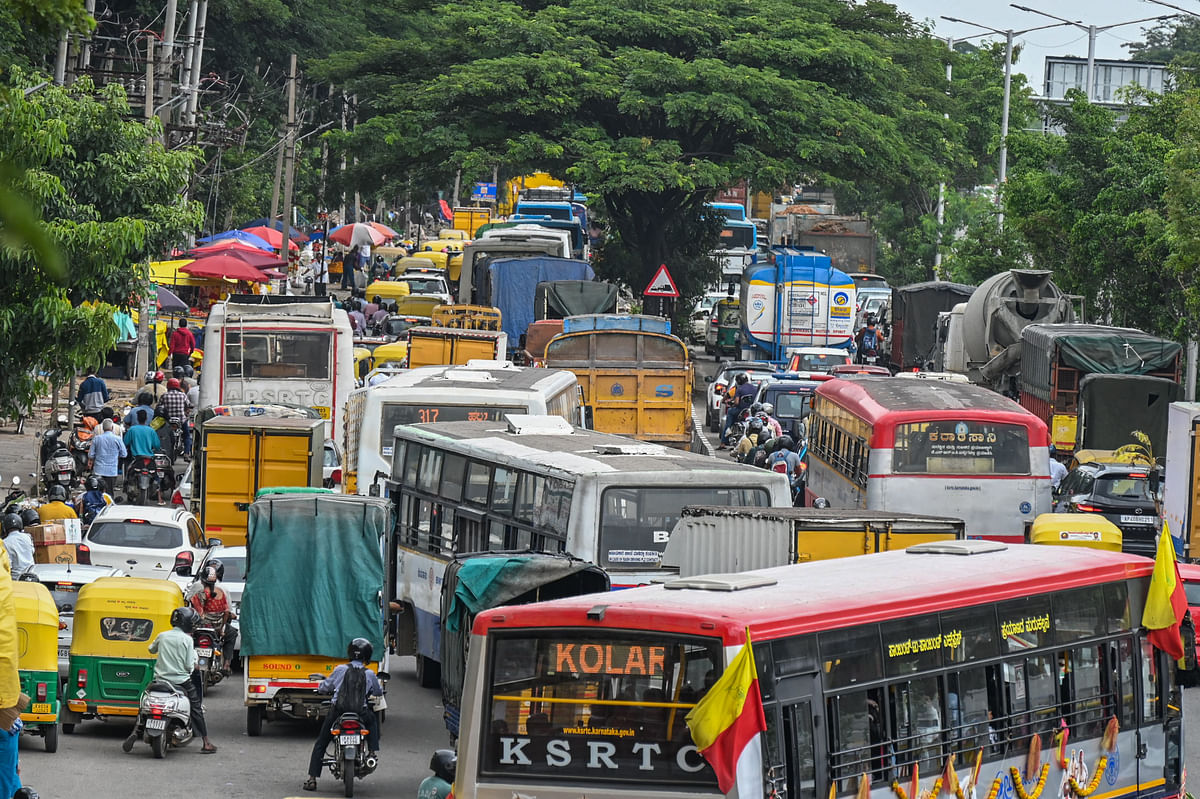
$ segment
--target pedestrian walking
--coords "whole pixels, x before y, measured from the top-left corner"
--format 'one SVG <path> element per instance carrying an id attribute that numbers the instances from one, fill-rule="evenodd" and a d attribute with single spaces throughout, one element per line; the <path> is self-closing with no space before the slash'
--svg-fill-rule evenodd
<path id="1" fill-rule="evenodd" d="M 127 456 L 127 450 L 122 440 L 114 432 L 112 420 L 107 418 L 102 425 L 102 432 L 93 438 L 89 451 L 89 468 L 102 482 L 107 493 L 114 494 L 116 481 L 119 471 L 119 461 Z"/>
<path id="2" fill-rule="evenodd" d="M 169 343 L 169 350 L 172 360 L 172 367 L 181 367 L 190 364 L 190 358 L 196 347 L 196 342 L 194 336 L 188 327 L 186 318 L 180 318 L 177 329 L 172 333 Z"/>
<path id="3" fill-rule="evenodd" d="M 359 249 L 357 245 L 343 255 L 343 263 L 341 281 L 341 288 L 353 291 L 356 286 L 355 273 L 359 263 Z"/>

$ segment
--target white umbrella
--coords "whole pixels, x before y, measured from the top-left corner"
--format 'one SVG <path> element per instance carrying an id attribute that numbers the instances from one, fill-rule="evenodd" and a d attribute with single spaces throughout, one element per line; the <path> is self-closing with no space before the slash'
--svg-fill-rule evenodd
<path id="1" fill-rule="evenodd" d="M 367 223 L 352 223 L 341 226 L 330 232 L 328 240 L 348 246 L 359 246 L 363 245 L 376 246 L 382 245 L 386 240 L 385 235 Z"/>

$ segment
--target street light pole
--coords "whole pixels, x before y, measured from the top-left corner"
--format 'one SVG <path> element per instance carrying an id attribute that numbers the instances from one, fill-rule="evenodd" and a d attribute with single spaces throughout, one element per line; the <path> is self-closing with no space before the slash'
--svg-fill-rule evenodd
<path id="1" fill-rule="evenodd" d="M 1071 21 L 1047 12 L 1014 3 L 1009 3 L 1013 8 L 1057 20 L 1066 25 L 1071 25 L 1086 31 L 1089 36 L 1085 93 L 1089 102 L 1095 101 L 1095 47 L 1097 33 L 1117 27 L 1151 21 L 1159 21 L 1168 19 L 1176 15 L 1163 15 L 1150 17 L 1102 26 L 1084 25 L 1077 21 Z M 1153 3 L 1158 0 L 1148 0 Z"/>
<path id="2" fill-rule="evenodd" d="M 1007 137 L 1009 126 L 1009 118 L 1013 45 L 1014 37 L 1038 30 L 1053 28 L 1076 23 L 1062 22 L 1015 31 L 1011 29 L 1003 30 L 979 23 L 942 15 L 941 19 L 951 22 L 969 25 L 987 30 L 1006 37 L 1005 68 L 1001 130 L 1000 158 L 996 202 L 1000 209 L 997 216 L 998 224 L 1001 230 L 1003 229 L 1004 215 L 1001 193 L 1006 180 L 1007 164 Z"/>

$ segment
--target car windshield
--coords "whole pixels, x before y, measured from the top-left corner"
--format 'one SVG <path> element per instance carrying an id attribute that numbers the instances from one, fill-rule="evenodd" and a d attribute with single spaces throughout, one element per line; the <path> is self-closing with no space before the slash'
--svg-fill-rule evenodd
<path id="1" fill-rule="evenodd" d="M 410 290 L 413 294 L 422 294 L 445 293 L 446 286 L 442 281 L 433 279 L 416 279 L 410 278 L 405 281 L 409 284 Z"/>
<path id="2" fill-rule="evenodd" d="M 125 520 L 103 521 L 98 520 L 90 527 L 87 538 L 90 544 L 108 546 L 153 549 L 172 549 L 180 547 L 183 543 L 181 528 L 154 524 L 139 520 Z"/>
<path id="3" fill-rule="evenodd" d="M 775 407 L 774 418 L 780 418 L 797 419 L 805 416 L 811 411 L 811 394 L 799 392 L 775 392 L 767 394 L 766 401 L 771 402 Z"/>
<path id="4" fill-rule="evenodd" d="M 216 556 L 224 567 L 224 572 L 221 582 L 245 582 L 245 564 L 246 560 L 245 556 L 240 556 L 234 557 L 220 554 Z"/>
<path id="5" fill-rule="evenodd" d="M 48 589 L 60 613 L 73 612 L 77 599 L 77 594 L 82 585 L 69 581 L 45 581 L 41 583 Z"/>
<path id="6" fill-rule="evenodd" d="M 327 467 L 335 467 L 340 465 L 340 458 L 336 450 L 332 447 L 325 447 L 323 465 Z"/>
<path id="7" fill-rule="evenodd" d="M 1127 475 L 1113 475 L 1115 476 L 1098 477 L 1095 482 L 1093 494 L 1097 497 L 1111 499 L 1153 502 L 1154 498 L 1150 495 L 1148 478 L 1142 477 L 1135 477 Z"/>
<path id="8" fill-rule="evenodd" d="M 833 365 L 850 363 L 850 356 L 842 354 L 800 353 L 798 360 L 798 364 L 793 371 L 828 371 Z"/>

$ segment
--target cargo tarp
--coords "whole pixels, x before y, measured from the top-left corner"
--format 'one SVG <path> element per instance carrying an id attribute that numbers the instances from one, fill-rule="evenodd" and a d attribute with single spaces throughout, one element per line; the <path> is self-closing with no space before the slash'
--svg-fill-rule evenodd
<path id="1" fill-rule="evenodd" d="M 1154 453 L 1165 453 L 1167 445 L 1168 411 L 1170 403 L 1182 400 L 1183 388 L 1179 383 L 1165 378 L 1142 375 L 1124 375 L 1090 374 L 1080 382 L 1080 418 L 1077 428 L 1078 438 L 1075 449 L 1114 449 L 1136 442 L 1131 434 L 1135 430 L 1143 432 L 1151 439 Z"/>
<path id="2" fill-rule="evenodd" d="M 441 606 L 441 677 L 446 724 L 453 735 L 458 733 L 458 706 L 461 699 L 471 620 L 481 611 L 507 604 L 517 604 L 608 591 L 610 586 L 607 574 L 594 564 L 562 555 L 538 554 L 517 555 L 487 553 L 465 557 L 450 564 L 443 579 L 443 594 Z"/>
<path id="3" fill-rule="evenodd" d="M 615 313 L 617 304 L 618 290 L 615 285 L 608 283 L 578 280 L 544 282 L 536 286 L 535 314 L 537 320 L 552 319 L 563 319 L 573 315 Z"/>
<path id="4" fill-rule="evenodd" d="M 1181 345 L 1135 329 L 1081 324 L 1058 324 L 1054 325 L 1030 325 L 1022 331 L 1021 388 L 1039 399 L 1049 400 L 1052 369 L 1054 362 L 1087 373 L 1139 375 L 1171 370 L 1181 351 Z"/>
<path id="5" fill-rule="evenodd" d="M 893 360 L 899 359 L 900 368 L 922 367 L 932 358 L 936 335 L 935 329 L 939 312 L 948 311 L 958 304 L 967 301 L 975 290 L 973 286 L 942 281 L 913 284 L 893 289 L 892 306 L 889 312 L 892 325 L 899 330 L 900 347 L 893 346 Z M 897 336 L 895 329 L 891 335 Z"/>
<path id="6" fill-rule="evenodd" d="M 501 258 L 493 260 L 488 266 L 488 283 L 490 287 L 490 304 L 500 310 L 502 315 L 502 328 L 514 348 L 521 336 L 535 319 L 534 309 L 537 286 L 541 283 L 563 280 L 594 280 L 594 271 L 586 261 L 553 257 L 533 257 L 529 258 Z"/>
<path id="7" fill-rule="evenodd" d="M 383 621 L 381 603 L 384 581 L 381 541 L 391 526 L 390 506 L 384 498 L 305 493 L 269 495 L 255 501 L 249 508 L 246 578 L 240 613 L 241 650 L 244 655 L 316 655 L 343 659 L 347 643 L 357 636 L 371 640 L 376 652 L 383 652 Z"/>

